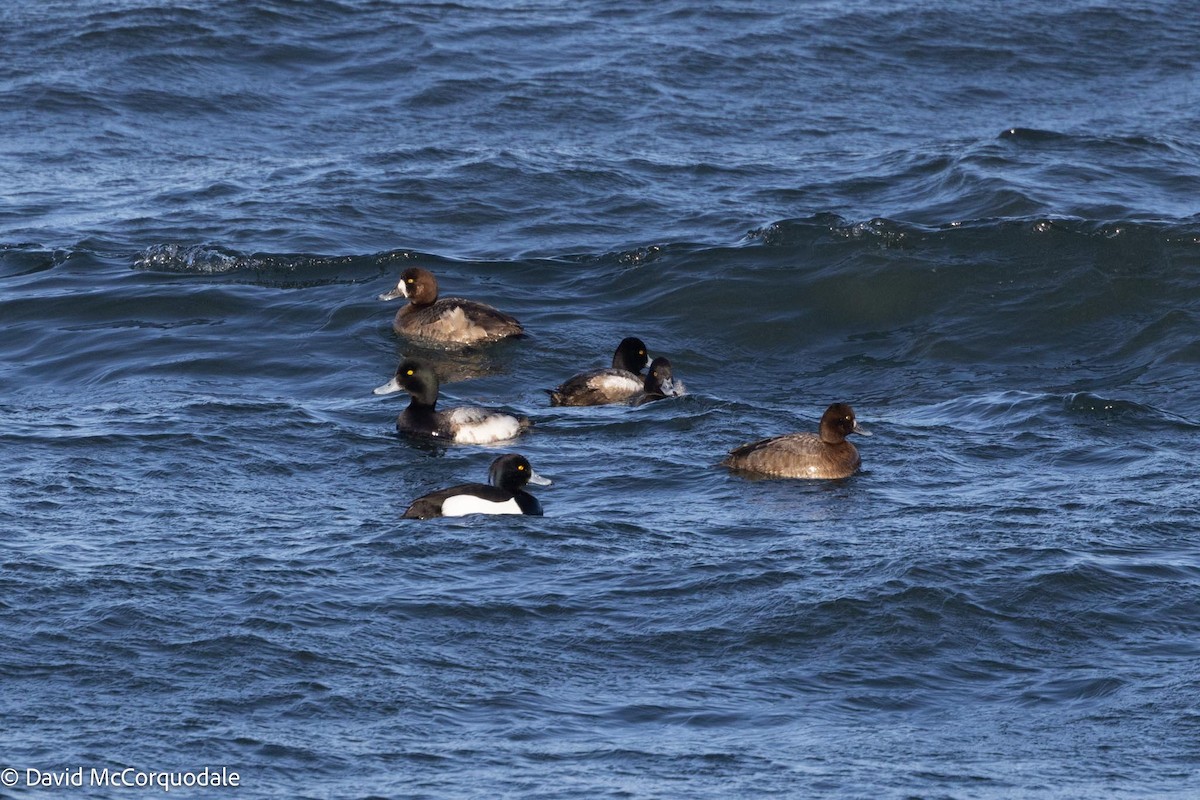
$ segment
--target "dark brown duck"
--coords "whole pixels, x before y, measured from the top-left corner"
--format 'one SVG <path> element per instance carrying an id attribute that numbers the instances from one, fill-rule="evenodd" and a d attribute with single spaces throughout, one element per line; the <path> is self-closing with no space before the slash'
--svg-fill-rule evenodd
<path id="1" fill-rule="evenodd" d="M 871 435 L 858 426 L 852 407 L 844 403 L 833 403 L 824 413 L 821 419 L 818 433 L 804 432 L 779 436 L 744 445 L 731 451 L 721 464 L 732 469 L 771 477 L 815 479 L 834 479 L 848 477 L 858 470 L 861 462 L 857 449 L 845 438 L 850 434 Z"/>
<path id="2" fill-rule="evenodd" d="M 522 335 L 523 327 L 515 318 L 483 303 L 456 297 L 439 298 L 437 279 L 426 269 L 414 267 L 404 271 L 395 289 L 379 296 L 379 300 L 391 300 L 403 297 L 410 301 L 397 312 L 393 321 L 393 329 L 401 335 L 450 344 L 469 344 L 484 343 Z"/>

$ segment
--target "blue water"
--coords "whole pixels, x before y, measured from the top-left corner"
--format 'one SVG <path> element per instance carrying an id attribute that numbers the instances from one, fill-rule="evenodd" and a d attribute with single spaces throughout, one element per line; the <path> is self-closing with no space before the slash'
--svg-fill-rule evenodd
<path id="1" fill-rule="evenodd" d="M 16 1 L 0 8 L 0 321 L 0 797 L 126 796 L 158 789 L 29 787 L 30 771 L 239 772 L 238 788 L 171 790 L 170 796 L 327 798 L 1192 797 L 1200 795 L 1200 377 L 1200 88 L 1195 69 L 1200 19 L 1185 2 L 876 2 L 452 3 L 108 0 L 88 3 Z M 371 395 L 407 353 L 436 361 L 446 402 L 506 406 L 536 420 L 531 435 L 502 446 L 425 447 L 396 437 L 401 399 Z M 410 264 L 434 270 L 445 292 L 492 303 L 525 323 L 527 338 L 461 354 L 420 347 L 391 332 L 393 306 L 376 300 Z M 752 481 L 715 466 L 731 447 L 777 433 L 811 429 L 830 401 L 849 401 L 873 437 L 858 439 L 863 471 L 836 482 Z M 690 395 L 640 407 L 550 408 L 542 389 L 606 361 L 629 334 L 671 360 Z M 483 478 L 493 457 L 521 451 L 555 485 L 537 489 L 546 517 L 401 521 L 407 502 L 432 489 Z"/>

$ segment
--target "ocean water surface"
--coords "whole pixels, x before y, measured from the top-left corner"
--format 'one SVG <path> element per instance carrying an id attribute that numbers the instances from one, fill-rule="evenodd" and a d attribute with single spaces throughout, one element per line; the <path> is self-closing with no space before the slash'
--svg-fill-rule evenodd
<path id="1" fill-rule="evenodd" d="M 1195 66 L 1200 20 L 1187 2 L 896 0 L 689 3 L 513 2 L 18 0 L 0 9 L 6 45 L 0 64 L 0 719 L 0 797 L 121 796 L 160 789 L 95 784 L 92 770 L 138 776 L 235 770 L 238 787 L 172 788 L 169 795 L 303 798 L 1190 797 L 1200 795 L 1200 377 L 1200 97 Z M 443 403 L 503 406 L 535 419 L 532 433 L 501 446 L 429 446 L 395 434 L 403 399 L 372 395 L 407 354 L 431 359 L 444 377 Z M 840 482 L 752 480 L 716 466 L 731 447 L 779 433 L 811 429 L 831 401 L 849 402 L 872 437 L 857 439 L 863 470 Z M 415 264 L 436 272 L 444 293 L 485 301 L 521 319 L 528 336 L 485 348 L 439 350 L 397 337 L 382 293 Z M 633 334 L 670 360 L 688 395 L 639 407 L 550 408 L 544 389 L 610 360 L 618 340 Z M 555 485 L 535 488 L 546 516 L 400 520 L 408 501 L 435 488 L 484 479 L 491 460 L 518 451 Z"/>

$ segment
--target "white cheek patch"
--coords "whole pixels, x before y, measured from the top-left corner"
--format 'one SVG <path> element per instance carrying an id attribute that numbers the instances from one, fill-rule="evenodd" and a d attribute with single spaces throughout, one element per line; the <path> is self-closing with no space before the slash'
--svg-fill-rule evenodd
<path id="1" fill-rule="evenodd" d="M 496 515 L 523 514 L 515 498 L 502 502 L 488 501 L 473 495 L 466 495 L 457 495 L 446 499 L 442 505 L 442 515 L 448 517 L 456 517 L 477 514 Z"/>

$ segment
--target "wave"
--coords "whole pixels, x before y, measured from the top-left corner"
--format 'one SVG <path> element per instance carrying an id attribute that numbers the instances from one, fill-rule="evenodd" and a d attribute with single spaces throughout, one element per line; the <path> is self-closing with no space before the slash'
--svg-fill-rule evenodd
<path id="1" fill-rule="evenodd" d="M 415 259 L 414 253 L 402 251 L 365 255 L 331 256 L 309 254 L 249 253 L 214 245 L 184 245 L 171 243 L 151 246 L 134 257 L 131 265 L 134 270 L 204 276 L 229 276 L 264 285 L 293 287 L 362 282 L 385 273 L 397 273 L 404 268 L 395 266 Z"/>
<path id="2" fill-rule="evenodd" d="M 344 254 L 249 252 L 218 244 L 162 243 L 134 253 L 109 253 L 90 241 L 61 251 L 23 242 L 0 247 L 0 274 L 12 290 L 0 298 L 0 313 L 13 325 L 15 361 L 6 370 L 58 384 L 65 380 L 110 381 L 204 370 L 242 372 L 241 354 L 256 341 L 264 349 L 255 381 L 296 371 L 295 357 L 262 341 L 264 337 L 321 336 L 322 360 L 302 365 L 312 392 L 338 392 L 382 377 L 411 346 L 389 332 L 393 308 L 374 299 L 408 264 L 423 264 L 438 274 L 444 293 L 487 301 L 524 321 L 540 361 L 527 364 L 524 347 L 503 349 L 464 377 L 482 380 L 519 369 L 531 386 L 548 386 L 579 370 L 606 362 L 619 338 L 635 334 L 672 359 L 704 409 L 730 403 L 750 414 L 775 413 L 781 426 L 797 392 L 815 406 L 835 397 L 911 409 L 911 424 L 947 420 L 978 429 L 1034 430 L 1040 417 L 1069 424 L 1188 430 L 1200 414 L 1171 387 L 1189 386 L 1200 354 L 1194 336 L 1198 312 L 1180 299 L 1194 295 L 1200 261 L 1200 220 L 1108 220 L 1036 216 L 926 225 L 880 217 L 858 221 L 827 212 L 777 221 L 717 244 L 680 240 L 530 258 L 468 259 L 410 249 Z M 365 375 L 348 382 L 338 376 L 366 352 L 378 357 Z M 47 349 L 56 329 L 85 335 L 60 354 Z M 104 355 L 133 342 L 142 343 L 108 367 Z M 83 286 L 92 295 L 84 304 L 77 295 Z"/>
<path id="3" fill-rule="evenodd" d="M 1106 397 L 1093 392 L 1072 392 L 1064 394 L 1013 390 L 1003 390 L 959 396 L 940 402 L 899 411 L 893 419 L 904 424 L 923 427 L 944 425 L 948 419 L 953 419 L 957 428 L 981 432 L 1037 432 L 1051 426 L 1074 423 L 1086 424 L 1092 421 L 1104 423 L 1120 423 L 1140 429 L 1194 430 L 1200 423 L 1145 403 L 1126 398 Z"/>
<path id="4" fill-rule="evenodd" d="M 1045 216 L 984 218 L 928 224 L 878 217 L 856 221 L 832 212 L 821 212 L 806 217 L 790 218 L 747 230 L 741 241 L 732 240 L 725 244 L 705 244 L 692 241 L 659 242 L 632 246 L 626 249 L 567 253 L 525 260 L 533 262 L 597 266 L 643 267 L 673 255 L 701 252 L 715 253 L 750 246 L 802 249 L 840 242 L 856 242 L 886 248 L 914 248 L 946 245 L 966 250 L 1040 248 L 1050 244 L 1081 247 L 1110 242 L 1153 253 L 1156 248 L 1175 248 L 1182 254 L 1200 254 L 1200 214 L 1181 220 L 1097 219 Z M 139 270 L 214 275 L 241 272 L 289 273 L 348 265 L 440 262 L 465 265 L 497 263 L 492 259 L 461 259 L 446 255 L 400 248 L 378 253 L 331 255 L 303 253 L 251 253 L 220 245 L 167 243 L 150 246 L 132 257 L 132 267 Z M 51 255 L 35 244 L 0 244 L 0 263 Z"/>

